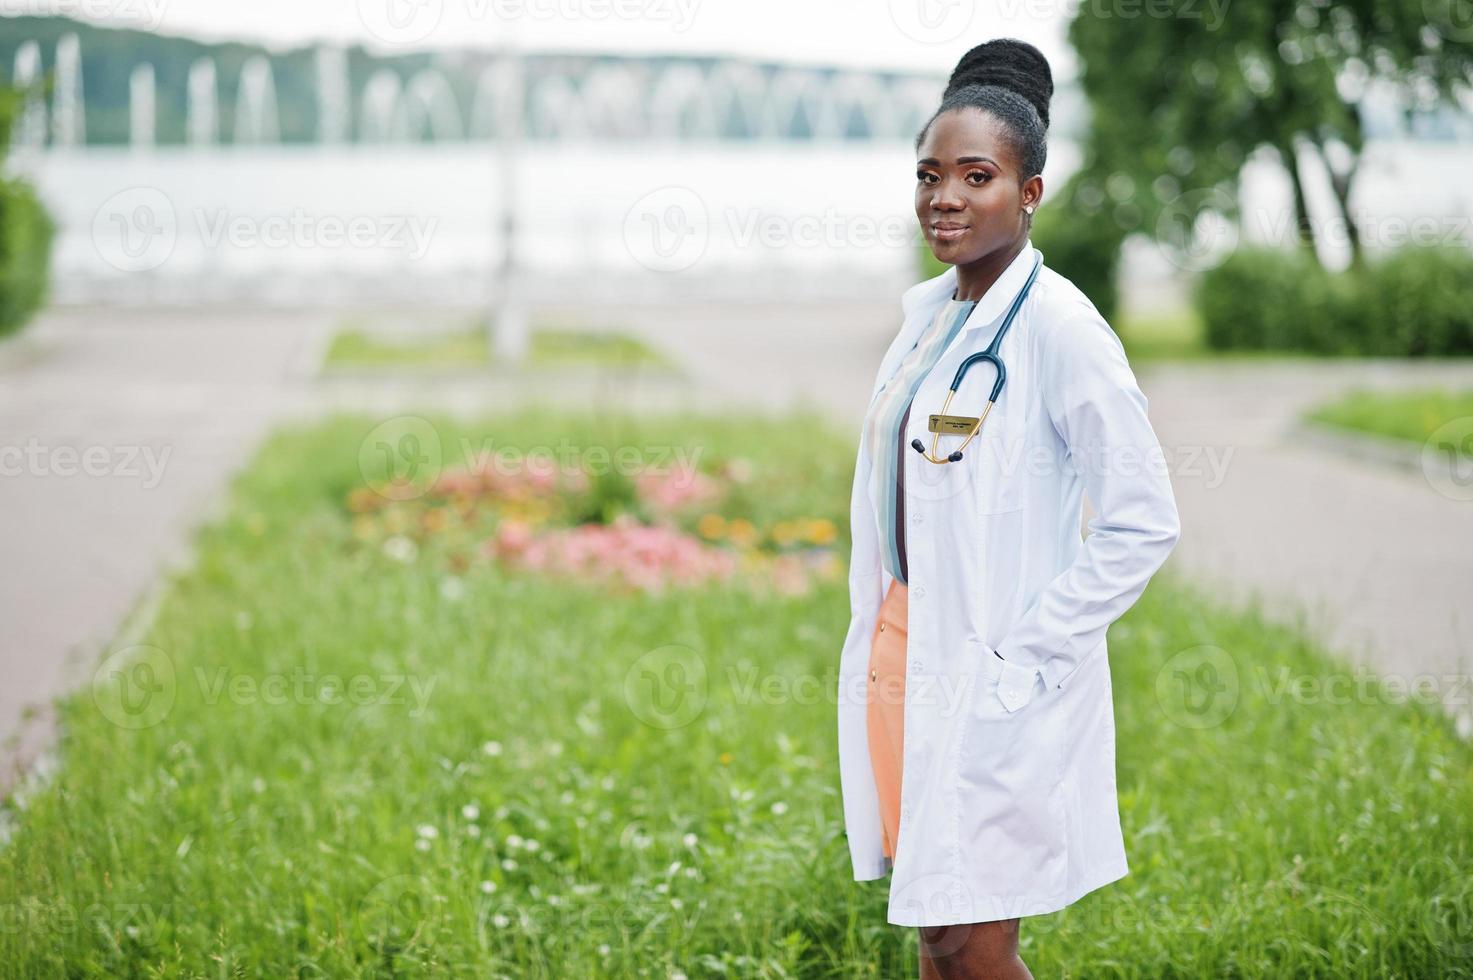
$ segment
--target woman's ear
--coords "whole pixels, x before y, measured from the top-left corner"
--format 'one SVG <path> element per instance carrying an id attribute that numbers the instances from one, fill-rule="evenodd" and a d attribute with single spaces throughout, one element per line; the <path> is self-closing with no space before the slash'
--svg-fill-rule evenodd
<path id="1" fill-rule="evenodd" d="M 1043 196 L 1043 180 L 1041 175 L 1034 175 L 1026 180 L 1022 186 L 1022 206 L 1031 214 L 1041 203 Z"/>

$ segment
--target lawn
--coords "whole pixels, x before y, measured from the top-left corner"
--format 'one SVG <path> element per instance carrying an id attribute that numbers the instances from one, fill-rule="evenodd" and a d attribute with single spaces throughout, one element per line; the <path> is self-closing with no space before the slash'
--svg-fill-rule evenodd
<path id="1" fill-rule="evenodd" d="M 1431 388 L 1396 392 L 1356 390 L 1331 403 L 1317 407 L 1306 416 L 1309 420 L 1402 441 L 1419 446 L 1431 446 L 1448 457 L 1463 462 L 1473 461 L 1473 389 Z"/>
<path id="2" fill-rule="evenodd" d="M 0 856 L 0 972 L 13 977 L 914 977 L 915 932 L 884 922 L 888 881 L 853 883 L 842 828 L 835 753 L 835 667 L 849 614 L 845 579 L 815 562 L 805 591 L 735 580 L 661 592 L 561 581 L 484 556 L 477 543 L 495 532 L 462 479 L 436 507 L 423 482 L 452 467 L 467 445 L 634 447 L 647 459 L 677 448 L 738 484 L 719 504 L 701 503 L 683 518 L 716 548 L 741 538 L 748 558 L 768 548 L 848 551 L 842 534 L 853 455 L 839 433 L 816 439 L 817 419 L 697 418 L 639 421 L 529 413 L 478 422 L 344 418 L 276 434 L 235 483 L 226 514 L 199 534 L 197 566 L 174 580 L 138 650 L 114 652 L 89 688 L 65 703 L 61 766 L 48 784 L 25 795 Z M 1024 920 L 1021 951 L 1037 976 L 1473 977 L 1473 752 L 1437 710 L 1372 684 L 1316 686 L 1354 676 L 1297 633 L 1161 577 L 1111 633 L 1121 804 L 1131 875 L 1059 913 Z M 575 506 L 534 496 L 508 501 L 500 522 L 574 520 L 590 498 L 605 517 L 630 495 L 603 484 Z"/>
<path id="3" fill-rule="evenodd" d="M 494 364 L 483 325 L 474 323 L 466 326 L 406 336 L 388 335 L 358 326 L 347 325 L 333 336 L 323 364 L 328 371 L 397 370 L 480 371 Z M 533 325 L 527 358 L 531 367 L 601 366 L 630 368 L 647 367 L 671 370 L 673 366 L 654 349 L 626 333 Z"/>

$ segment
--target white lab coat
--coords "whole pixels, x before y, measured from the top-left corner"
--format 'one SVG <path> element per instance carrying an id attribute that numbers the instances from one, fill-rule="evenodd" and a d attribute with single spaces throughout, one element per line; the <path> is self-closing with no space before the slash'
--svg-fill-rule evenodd
<path id="1" fill-rule="evenodd" d="M 839 760 L 845 824 L 856 881 L 892 875 L 887 921 L 913 927 L 985 921 L 1054 912 L 1128 872 L 1116 797 L 1114 723 L 1106 628 L 1134 603 L 1179 538 L 1179 520 L 1161 448 L 1147 417 L 1147 406 L 1118 339 L 1093 305 L 1071 282 L 1044 266 L 1000 347 L 1008 382 L 981 430 L 958 463 L 933 464 L 907 446 L 917 436 L 930 449 L 927 415 L 939 411 L 961 358 L 988 346 L 1033 264 L 1031 241 L 986 294 L 918 390 L 904 442 L 909 609 L 901 811 L 893 868 L 883 854 L 880 817 L 866 729 L 870 650 L 878 609 L 892 579 L 882 565 L 876 505 L 869 492 L 870 447 L 862 432 L 852 492 L 851 618 L 840 658 L 838 702 Z M 903 294 L 904 323 L 880 365 L 875 395 L 956 287 L 955 267 Z M 947 413 L 979 415 L 995 378 L 990 364 L 972 366 Z M 1081 542 L 1082 498 L 1086 489 L 1097 512 Z M 938 456 L 959 446 L 962 437 L 942 434 Z"/>

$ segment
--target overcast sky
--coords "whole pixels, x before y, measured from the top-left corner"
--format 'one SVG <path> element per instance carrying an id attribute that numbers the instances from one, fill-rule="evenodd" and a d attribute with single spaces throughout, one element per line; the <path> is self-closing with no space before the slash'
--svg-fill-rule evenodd
<path id="1" fill-rule="evenodd" d="M 620 52 L 730 53 L 788 61 L 915 69 L 947 73 L 961 54 L 975 44 L 994 37 L 1015 36 L 1038 45 L 1049 58 L 1058 79 L 1070 77 L 1075 67 L 1063 33 L 1080 0 L 242 0 L 0 0 L 4 13 L 60 13 L 93 21 L 200 37 L 254 39 L 281 46 L 327 38 L 391 50 L 496 45 L 512 24 L 523 47 Z"/>

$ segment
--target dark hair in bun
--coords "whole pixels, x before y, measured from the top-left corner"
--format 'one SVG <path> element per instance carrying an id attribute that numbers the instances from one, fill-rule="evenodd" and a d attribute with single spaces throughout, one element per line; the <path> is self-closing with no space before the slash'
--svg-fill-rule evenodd
<path id="1" fill-rule="evenodd" d="M 916 137 L 915 146 L 918 150 L 933 122 L 943 113 L 967 107 L 985 111 L 1002 121 L 1010 134 L 1012 147 L 1023 170 L 1023 179 L 1042 172 L 1046 159 L 1049 106 L 1054 90 L 1051 71 L 1045 57 L 1035 46 L 1019 40 L 1006 38 L 989 41 L 974 47 L 961 58 L 952 73 L 938 108 Z"/>

